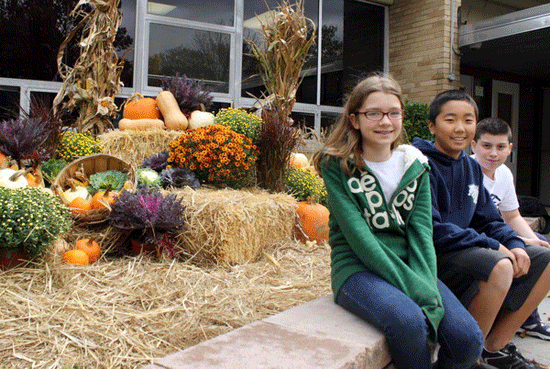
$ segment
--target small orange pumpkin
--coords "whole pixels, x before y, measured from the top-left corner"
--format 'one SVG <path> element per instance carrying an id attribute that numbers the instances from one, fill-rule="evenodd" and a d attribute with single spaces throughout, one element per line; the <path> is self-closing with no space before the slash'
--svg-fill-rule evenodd
<path id="1" fill-rule="evenodd" d="M 74 214 L 84 214 L 91 210 L 91 201 L 88 200 L 81 197 L 77 197 L 71 201 L 69 205 L 70 211 Z"/>
<path id="2" fill-rule="evenodd" d="M 298 224 L 295 230 L 295 235 L 297 239 L 303 242 L 310 241 L 315 241 L 318 243 L 322 243 L 328 241 L 329 233 L 329 227 L 328 223 L 330 214 L 328 209 L 323 205 L 315 202 L 310 199 L 306 201 L 302 201 L 298 203 L 297 216 L 298 214 Z"/>
<path id="3" fill-rule="evenodd" d="M 108 207 L 104 204 L 113 204 L 116 200 L 119 194 L 115 191 L 110 190 L 110 188 L 106 189 L 108 190 L 97 192 L 93 197 L 91 203 L 91 209 L 100 209 Z"/>
<path id="4" fill-rule="evenodd" d="M 127 100 L 124 107 L 123 114 L 123 118 L 132 119 L 162 119 L 162 114 L 158 108 L 156 99 L 148 97 L 144 97 L 140 94 L 136 93 Z"/>
<path id="5" fill-rule="evenodd" d="M 91 264 L 98 260 L 101 255 L 101 248 L 99 244 L 95 241 L 87 238 L 83 238 L 76 241 L 76 249 L 83 251 L 88 255 L 90 265 Z"/>
<path id="6" fill-rule="evenodd" d="M 89 263 L 89 258 L 87 254 L 83 251 L 81 250 L 69 250 L 64 253 L 62 258 L 62 262 L 65 263 L 80 265 L 88 265 Z"/>
<path id="7" fill-rule="evenodd" d="M 8 158 L 4 153 L 0 151 L 0 165 L 2 165 L 4 161 L 8 159 Z"/>

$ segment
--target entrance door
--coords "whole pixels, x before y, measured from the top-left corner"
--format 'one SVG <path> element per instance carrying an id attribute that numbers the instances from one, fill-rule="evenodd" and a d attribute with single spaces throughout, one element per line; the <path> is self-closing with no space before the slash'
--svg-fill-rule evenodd
<path id="1" fill-rule="evenodd" d="M 513 137 L 512 141 L 513 145 L 512 152 L 505 163 L 511 170 L 514 175 L 514 180 L 516 179 L 517 161 L 517 146 L 518 128 L 519 106 L 519 84 L 495 80 L 492 81 L 492 109 L 491 116 L 500 118 L 508 122 L 511 126 Z"/>

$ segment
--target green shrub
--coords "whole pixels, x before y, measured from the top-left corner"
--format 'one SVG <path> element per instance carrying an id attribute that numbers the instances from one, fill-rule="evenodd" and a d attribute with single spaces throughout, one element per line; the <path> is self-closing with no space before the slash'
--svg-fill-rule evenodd
<path id="1" fill-rule="evenodd" d="M 413 138 L 417 137 L 429 140 L 433 140 L 433 136 L 431 134 L 428 127 L 429 113 L 429 105 L 422 103 L 412 103 L 406 100 L 405 105 L 405 112 L 403 120 L 403 125 L 405 141 L 406 143 L 410 143 Z"/>
<path id="2" fill-rule="evenodd" d="M 289 167 L 285 173 L 285 191 L 295 197 L 299 201 L 305 201 L 310 197 L 317 202 L 326 205 L 327 199 L 327 193 L 323 179 L 311 172 L 307 170 L 299 168 Z"/>

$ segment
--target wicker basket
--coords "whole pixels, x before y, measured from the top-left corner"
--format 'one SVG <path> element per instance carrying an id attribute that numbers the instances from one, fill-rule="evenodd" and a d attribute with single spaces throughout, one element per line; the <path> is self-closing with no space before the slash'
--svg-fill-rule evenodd
<path id="1" fill-rule="evenodd" d="M 62 193 L 70 187 L 68 182 L 68 178 L 72 178 L 76 171 L 82 168 L 87 177 L 93 174 L 110 170 L 118 170 L 127 174 L 130 182 L 136 187 L 136 178 L 134 168 L 128 163 L 116 156 L 105 154 L 95 154 L 77 159 L 68 164 L 57 176 L 52 184 L 51 188 L 58 196 L 64 204 L 69 205 Z M 93 224 L 97 224 L 105 222 L 110 212 L 110 209 L 93 209 L 83 214 L 72 214 L 73 220 L 78 223 Z"/>

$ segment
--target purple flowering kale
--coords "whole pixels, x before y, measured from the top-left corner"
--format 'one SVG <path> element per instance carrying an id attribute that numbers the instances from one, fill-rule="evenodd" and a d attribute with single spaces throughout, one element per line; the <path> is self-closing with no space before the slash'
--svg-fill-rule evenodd
<path id="1" fill-rule="evenodd" d="M 140 240 L 146 243 L 158 244 L 165 234 L 171 235 L 181 230 L 184 226 L 185 221 L 184 216 L 185 208 L 175 194 L 163 195 L 158 190 L 145 187 L 139 189 L 135 192 L 123 190 L 115 203 L 111 205 L 112 211 L 108 218 L 113 227 L 138 233 Z"/>
<path id="2" fill-rule="evenodd" d="M 196 81 L 187 77 L 186 75 L 181 76 L 177 73 L 175 76 L 165 77 L 161 82 L 161 89 L 172 92 L 180 108 L 184 114 L 188 115 L 195 110 L 208 110 L 212 104 L 213 97 L 205 87 L 203 81 Z"/>
<path id="3" fill-rule="evenodd" d="M 196 189 L 200 187 L 200 182 L 195 173 L 189 169 L 184 167 L 179 167 L 175 168 L 171 168 L 163 170 L 160 175 L 163 186 L 167 187 L 169 186 L 177 188 L 182 188 L 186 186 Z"/>
<path id="4" fill-rule="evenodd" d="M 158 172 L 159 173 L 167 167 L 168 163 L 169 154 L 168 151 L 163 151 L 159 153 L 145 159 L 142 163 L 142 168 L 149 168 L 154 170 Z"/>
<path id="5" fill-rule="evenodd" d="M 49 123 L 45 118 L 39 117 L 25 117 L 21 118 L 0 121 L 0 151 L 16 160 L 20 163 L 22 159 L 32 158 L 36 155 L 37 151 L 48 139 L 51 133 L 49 127 Z"/>

